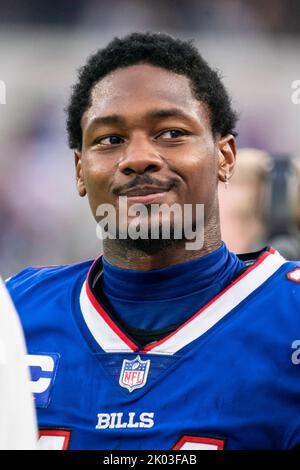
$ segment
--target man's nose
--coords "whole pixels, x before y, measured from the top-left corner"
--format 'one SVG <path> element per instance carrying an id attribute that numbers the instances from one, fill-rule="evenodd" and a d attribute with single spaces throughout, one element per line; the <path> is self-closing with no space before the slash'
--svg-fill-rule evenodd
<path id="1" fill-rule="evenodd" d="M 125 174 L 128 175 L 133 173 L 142 174 L 146 172 L 157 172 L 162 168 L 163 164 L 163 159 L 159 154 L 157 149 L 155 149 L 154 144 L 145 137 L 139 137 L 131 139 L 128 143 L 124 151 L 123 157 L 120 159 L 119 166 L 119 170 Z"/>

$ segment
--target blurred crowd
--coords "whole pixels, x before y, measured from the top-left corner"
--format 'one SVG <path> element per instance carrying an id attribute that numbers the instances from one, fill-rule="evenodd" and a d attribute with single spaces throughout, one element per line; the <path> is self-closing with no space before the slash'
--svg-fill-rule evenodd
<path id="1" fill-rule="evenodd" d="M 54 0 L 50 2 L 41 2 L 37 0 L 16 0 L 12 2 L 8 0 L 0 0 L 0 23 L 10 23 L 38 25 L 97 27 L 103 28 L 112 23 L 117 29 L 125 24 L 132 28 L 177 29 L 201 32 L 235 32 L 300 33 L 300 5 L 298 0 L 150 0 L 89 0 Z"/>
<path id="2" fill-rule="evenodd" d="M 222 235 L 228 246 L 233 252 L 244 253 L 260 250 L 263 246 L 271 246 L 279 250 L 282 255 L 288 259 L 300 260 L 300 158 L 288 154 L 271 155 L 264 151 L 252 148 L 245 148 L 238 151 L 235 170 L 230 182 L 230 188 L 225 189 L 223 185 L 219 185 L 219 199 Z"/>
<path id="3" fill-rule="evenodd" d="M 95 230 L 86 201 L 81 201 L 76 191 L 74 168 L 72 153 L 66 151 L 65 124 L 63 110 L 42 106 L 23 135 L 19 135 L 14 145 L 6 144 L 8 159 L 2 159 L 2 170 L 0 174 L 0 259 L 1 273 L 8 276 L 26 265 L 63 264 L 76 259 L 81 260 L 97 254 L 101 248 L 101 243 L 96 237 Z M 86 225 L 86 230 L 82 229 Z"/>

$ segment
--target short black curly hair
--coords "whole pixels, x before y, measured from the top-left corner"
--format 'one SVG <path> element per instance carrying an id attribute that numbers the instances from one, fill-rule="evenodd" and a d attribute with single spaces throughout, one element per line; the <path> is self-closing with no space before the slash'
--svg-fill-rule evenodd
<path id="1" fill-rule="evenodd" d="M 235 128 L 237 116 L 231 106 L 231 101 L 218 73 L 210 68 L 191 42 L 175 39 L 168 35 L 159 33 L 139 33 L 135 32 L 120 39 L 116 37 L 105 47 L 89 57 L 85 65 L 79 69 L 78 81 L 73 88 L 69 103 L 66 109 L 67 115 L 67 130 L 70 149 L 80 149 L 82 145 L 81 117 L 91 104 L 90 101 L 91 91 L 94 85 L 105 76 L 114 70 L 136 64 L 145 63 L 164 68 L 175 73 L 183 75 L 190 79 L 193 92 L 196 98 L 208 106 L 213 134 L 223 136 L 229 133 L 236 135 Z"/>

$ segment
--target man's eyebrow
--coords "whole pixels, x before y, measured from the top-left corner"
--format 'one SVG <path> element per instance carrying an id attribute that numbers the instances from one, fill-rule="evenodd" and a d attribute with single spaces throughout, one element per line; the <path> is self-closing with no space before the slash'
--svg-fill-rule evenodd
<path id="1" fill-rule="evenodd" d="M 192 118 L 183 111 L 177 108 L 168 108 L 166 109 L 157 109 L 149 111 L 144 115 L 145 118 L 155 120 L 174 117 L 183 119 L 190 122 Z M 100 116 L 94 118 L 89 122 L 88 127 L 94 127 L 98 125 L 121 125 L 125 126 L 127 120 L 123 116 L 116 114 L 109 115 L 100 117 Z"/>
<path id="2" fill-rule="evenodd" d="M 122 116 L 115 114 L 111 115 L 109 115 L 100 117 L 96 117 L 91 120 L 88 125 L 88 127 L 93 127 L 99 125 L 117 125 L 115 124 L 123 125 L 125 124 L 125 120 Z"/>
<path id="3" fill-rule="evenodd" d="M 153 119 L 170 118 L 175 117 L 183 119 L 189 121 L 192 119 L 189 115 L 177 108 L 170 108 L 166 109 L 159 109 L 151 111 L 147 113 L 146 112 L 146 117 Z"/>

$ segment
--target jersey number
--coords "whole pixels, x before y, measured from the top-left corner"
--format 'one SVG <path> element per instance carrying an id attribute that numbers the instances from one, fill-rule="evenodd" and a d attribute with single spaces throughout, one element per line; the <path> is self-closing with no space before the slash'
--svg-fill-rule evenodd
<path id="1" fill-rule="evenodd" d="M 39 429 L 39 438 L 37 448 L 39 450 L 67 450 L 69 446 L 71 431 L 66 429 Z"/>
<path id="2" fill-rule="evenodd" d="M 66 429 L 41 429 L 39 433 L 38 450 L 67 450 L 69 446 L 71 431 Z M 172 450 L 223 450 L 225 441 L 221 439 L 206 437 L 183 435 L 173 447 Z"/>
<path id="3" fill-rule="evenodd" d="M 223 450 L 225 442 L 223 439 L 219 439 L 207 437 L 194 436 L 184 435 L 179 440 L 171 450 Z"/>

